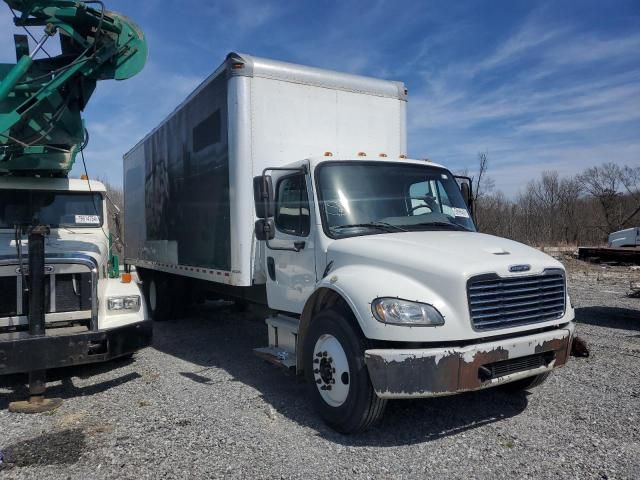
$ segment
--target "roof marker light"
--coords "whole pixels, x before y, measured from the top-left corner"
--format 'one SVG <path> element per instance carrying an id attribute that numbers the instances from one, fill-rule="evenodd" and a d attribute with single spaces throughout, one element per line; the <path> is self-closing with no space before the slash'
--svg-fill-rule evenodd
<path id="1" fill-rule="evenodd" d="M 380 153 L 378 156 L 382 158 L 387 158 L 387 154 L 385 153 Z"/>
<path id="2" fill-rule="evenodd" d="M 243 63 L 235 62 L 236 63 L 232 63 L 231 68 L 234 69 L 240 69 L 244 68 L 244 64 Z"/>
<path id="3" fill-rule="evenodd" d="M 333 156 L 333 153 L 329 151 L 325 151 L 327 152 L 324 152 L 324 156 L 326 157 L 330 157 Z"/>
<path id="4" fill-rule="evenodd" d="M 360 151 L 357 155 L 360 157 L 364 157 L 368 155 L 364 152 Z"/>
<path id="5" fill-rule="evenodd" d="M 408 158 L 407 157 L 407 155 L 403 154 L 399 155 L 399 158 L 404 159 Z"/>

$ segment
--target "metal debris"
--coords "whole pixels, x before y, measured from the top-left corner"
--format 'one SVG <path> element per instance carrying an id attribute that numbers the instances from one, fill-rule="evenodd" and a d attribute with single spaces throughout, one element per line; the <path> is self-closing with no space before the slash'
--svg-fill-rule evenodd
<path id="1" fill-rule="evenodd" d="M 590 352 L 588 346 L 585 340 L 580 337 L 576 336 L 573 340 L 571 351 L 571 356 L 578 357 L 590 357 Z"/>

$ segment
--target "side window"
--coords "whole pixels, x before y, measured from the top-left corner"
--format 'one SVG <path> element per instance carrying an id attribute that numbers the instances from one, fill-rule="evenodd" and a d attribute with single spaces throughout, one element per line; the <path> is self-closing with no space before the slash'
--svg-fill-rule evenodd
<path id="1" fill-rule="evenodd" d="M 306 237 L 309 233 L 310 229 L 310 220 L 308 196 L 306 186 L 306 180 L 304 175 L 292 175 L 282 179 L 277 183 L 276 194 L 276 201 L 275 223 L 278 230 L 291 235 Z"/>
<path id="2" fill-rule="evenodd" d="M 443 213 L 451 217 L 455 217 L 454 211 L 451 202 L 447 193 L 442 183 L 438 181 L 438 194 L 441 206 L 442 213 Z"/>

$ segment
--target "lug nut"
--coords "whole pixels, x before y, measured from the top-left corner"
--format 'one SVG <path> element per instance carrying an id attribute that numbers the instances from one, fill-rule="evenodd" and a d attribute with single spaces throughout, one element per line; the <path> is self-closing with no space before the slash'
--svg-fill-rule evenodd
<path id="1" fill-rule="evenodd" d="M 328 354 L 325 350 L 323 353 L 322 351 L 322 356 L 325 357 L 329 356 L 328 355 Z"/>
<path id="2" fill-rule="evenodd" d="M 317 364 L 321 361 L 317 358 L 313 360 L 314 365 L 315 364 Z"/>
<path id="3" fill-rule="evenodd" d="M 321 352 L 320 352 L 315 355 L 318 357 L 322 357 L 323 356 Z"/>
<path id="4" fill-rule="evenodd" d="M 314 369 L 314 373 L 317 374 L 319 373 L 319 369 Z"/>
<path id="5" fill-rule="evenodd" d="M 316 382 L 318 384 L 322 383 L 322 380 L 321 379 L 317 379 Z"/>

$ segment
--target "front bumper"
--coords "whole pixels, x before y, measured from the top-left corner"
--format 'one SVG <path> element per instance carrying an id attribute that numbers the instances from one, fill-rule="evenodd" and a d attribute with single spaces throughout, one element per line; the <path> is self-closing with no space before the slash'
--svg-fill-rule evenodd
<path id="1" fill-rule="evenodd" d="M 380 398 L 409 398 L 443 396 L 461 392 L 481 389 L 547 372 L 564 365 L 568 360 L 573 333 L 575 327 L 573 323 L 564 328 L 526 336 L 460 347 L 419 349 L 373 349 L 365 351 L 365 360 L 375 392 Z"/>
<path id="2" fill-rule="evenodd" d="M 111 329 L 104 330 L 75 332 L 71 330 L 59 329 L 48 329 L 46 335 L 35 337 L 26 332 L 5 333 L 0 335 L 0 375 L 10 374 L 108 361 L 112 359 L 132 353 L 151 344 L 152 338 L 152 321 L 146 320 Z"/>

